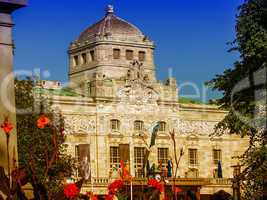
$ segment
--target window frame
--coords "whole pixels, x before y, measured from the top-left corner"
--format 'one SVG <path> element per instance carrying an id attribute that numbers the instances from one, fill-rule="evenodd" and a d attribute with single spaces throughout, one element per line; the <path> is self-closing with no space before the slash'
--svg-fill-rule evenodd
<path id="1" fill-rule="evenodd" d="M 117 60 L 120 59 L 121 55 L 121 50 L 117 48 L 114 48 L 113 51 L 113 59 Z M 116 50 L 118 54 L 117 56 L 116 54 Z"/>
<path id="2" fill-rule="evenodd" d="M 139 51 L 138 54 L 138 60 L 141 61 L 141 62 L 146 60 L 146 52 L 144 51 Z M 142 56 L 140 55 L 143 54 Z"/>
<path id="3" fill-rule="evenodd" d="M 95 50 L 90 50 L 89 54 L 90 52 L 90 59 L 92 62 L 96 60 L 96 56 L 95 58 L 96 54 L 95 56 Z"/>
<path id="4" fill-rule="evenodd" d="M 144 129 L 144 121 L 140 120 L 135 120 L 134 123 L 134 131 L 143 131 Z"/>
<path id="5" fill-rule="evenodd" d="M 130 49 L 126 50 L 125 56 L 126 58 L 126 60 L 133 60 L 134 56 L 133 53 L 134 55 L 134 51 L 132 50 L 128 50 Z"/>
<path id="6" fill-rule="evenodd" d="M 158 153 L 157 157 L 158 159 L 158 163 L 159 165 L 161 161 L 162 163 L 162 168 L 168 169 L 167 168 L 169 157 L 169 148 L 163 147 L 159 147 L 158 149 Z"/>
<path id="7" fill-rule="evenodd" d="M 82 62 L 82 64 L 87 64 L 87 52 L 86 54 L 85 52 L 81 54 Z"/>
<path id="8" fill-rule="evenodd" d="M 73 58 L 73 66 L 79 66 L 79 55 L 74 55 Z"/>
<path id="9" fill-rule="evenodd" d="M 189 166 L 194 166 L 192 167 L 197 166 L 198 166 L 198 149 L 194 148 L 189 148 L 188 151 L 188 160 Z M 192 152 L 194 154 L 191 154 L 191 150 Z M 193 157 L 190 156 L 194 155 L 193 156 Z"/>
<path id="10" fill-rule="evenodd" d="M 120 120 L 116 119 L 111 119 L 110 122 L 110 129 L 113 131 L 119 131 L 120 129 Z M 114 127 L 115 124 L 115 129 Z"/>
<path id="11" fill-rule="evenodd" d="M 118 170 L 119 169 L 120 161 L 120 154 L 119 147 L 117 146 L 110 146 L 109 158 L 110 166 L 110 170 L 114 170 L 113 169 L 115 166 Z"/>
<path id="12" fill-rule="evenodd" d="M 145 147 L 134 147 L 134 163 L 135 177 L 139 177 L 140 178 L 144 177 L 143 162 L 143 161 L 145 154 Z"/>
<path id="13" fill-rule="evenodd" d="M 218 165 L 219 160 L 222 164 L 222 150 L 220 149 L 214 149 L 212 150 L 213 158 L 213 163 L 214 165 Z M 216 157 L 218 158 L 215 158 Z"/>
<path id="14" fill-rule="evenodd" d="M 159 124 L 159 131 L 161 132 L 165 132 L 166 131 L 167 123 L 164 121 L 160 121 Z"/>

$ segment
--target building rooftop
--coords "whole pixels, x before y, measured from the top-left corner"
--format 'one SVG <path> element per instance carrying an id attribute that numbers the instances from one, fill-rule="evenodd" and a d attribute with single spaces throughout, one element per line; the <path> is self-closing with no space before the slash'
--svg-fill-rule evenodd
<path id="1" fill-rule="evenodd" d="M 90 38 L 100 36 L 104 37 L 113 36 L 123 36 L 139 38 L 144 39 L 145 37 L 143 33 L 136 27 L 132 24 L 118 17 L 114 14 L 114 11 L 113 6 L 109 5 L 106 10 L 106 14 L 104 18 L 94 24 L 81 33 L 76 42 L 83 42 L 89 39 Z"/>

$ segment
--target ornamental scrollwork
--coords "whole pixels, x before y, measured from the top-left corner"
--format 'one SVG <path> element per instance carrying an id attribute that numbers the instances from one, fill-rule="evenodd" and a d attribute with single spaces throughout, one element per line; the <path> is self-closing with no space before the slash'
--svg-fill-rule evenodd
<path id="1" fill-rule="evenodd" d="M 85 116 L 80 116 L 81 115 L 77 116 L 64 116 L 65 126 L 64 133 L 67 134 L 88 134 L 95 131 L 95 121 Z"/>
<path id="2" fill-rule="evenodd" d="M 208 135 L 212 133 L 213 133 L 215 126 L 217 123 L 217 122 L 199 121 L 193 120 L 191 121 L 187 120 L 181 120 L 181 119 L 176 121 L 176 125 L 179 132 L 179 133 L 184 134 L 194 133 L 200 135 Z"/>

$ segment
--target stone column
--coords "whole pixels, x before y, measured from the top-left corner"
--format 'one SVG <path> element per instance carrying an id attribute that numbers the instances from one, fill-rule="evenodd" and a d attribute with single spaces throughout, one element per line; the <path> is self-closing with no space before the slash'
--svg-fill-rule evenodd
<path id="1" fill-rule="evenodd" d="M 12 30 L 13 24 L 11 15 L 13 11 L 22 7 L 26 6 L 26 0 L 0 0 L 0 125 L 4 121 L 5 116 L 11 121 L 14 126 L 14 128 L 10 134 L 9 151 L 10 149 L 10 165 L 12 170 L 12 161 L 14 157 L 17 161 L 17 146 L 16 123 L 15 103 L 14 92 L 13 62 L 13 49 Z M 7 174 L 7 164 L 6 139 L 5 133 L 0 129 L 0 166 L 4 167 Z"/>

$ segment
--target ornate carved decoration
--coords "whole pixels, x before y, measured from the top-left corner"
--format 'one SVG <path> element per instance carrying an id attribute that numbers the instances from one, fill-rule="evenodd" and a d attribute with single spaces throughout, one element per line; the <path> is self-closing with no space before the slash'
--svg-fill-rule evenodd
<path id="1" fill-rule="evenodd" d="M 123 102 L 125 102 L 129 104 L 137 105 L 152 104 L 156 104 L 158 99 L 159 99 L 159 95 L 153 88 L 146 74 L 144 74 L 144 69 L 141 62 L 140 64 L 138 61 L 134 61 L 131 66 L 127 73 L 126 78 L 126 84 L 118 90 L 117 95 L 121 100 Z"/>
<path id="2" fill-rule="evenodd" d="M 91 119 L 86 116 L 78 115 L 67 115 L 69 116 L 64 116 L 65 126 L 65 131 L 64 129 L 65 134 L 87 134 L 95 131 L 95 121 Z"/>
<path id="3" fill-rule="evenodd" d="M 181 119 L 176 121 L 176 126 L 179 132 L 179 133 L 183 134 L 187 134 L 192 133 L 199 135 L 208 135 L 212 133 L 213 133 L 215 125 L 217 124 L 217 122 L 199 121 L 191 121 L 181 120 Z"/>

